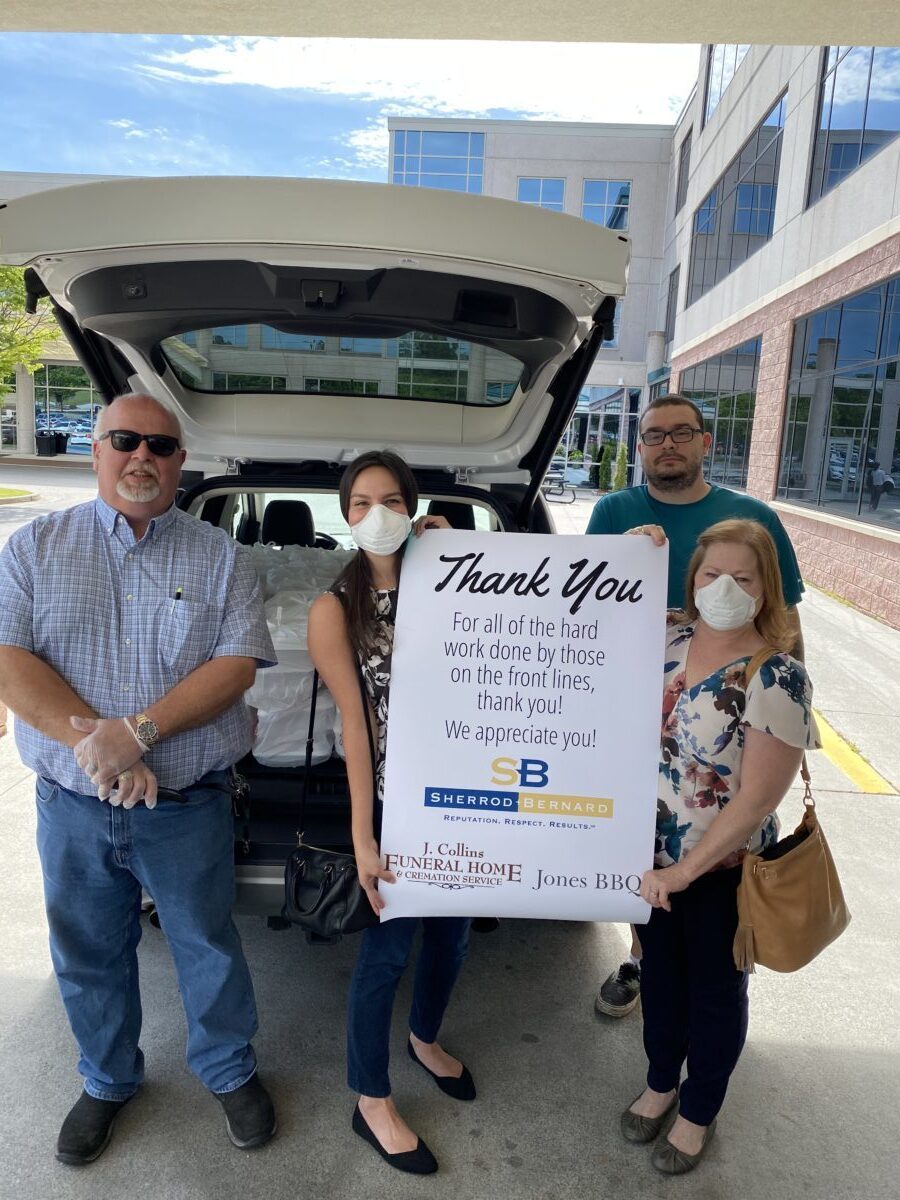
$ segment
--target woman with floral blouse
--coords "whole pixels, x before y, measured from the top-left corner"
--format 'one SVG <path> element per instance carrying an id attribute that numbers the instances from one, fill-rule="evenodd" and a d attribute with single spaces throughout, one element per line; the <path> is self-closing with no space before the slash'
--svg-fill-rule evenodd
<path id="1" fill-rule="evenodd" d="M 649 922 L 639 933 L 643 952 L 641 987 L 645 1048 L 649 1062 L 646 1088 L 621 1116 L 622 1133 L 630 1142 L 654 1142 L 674 1112 L 674 1120 L 654 1148 L 652 1163 L 663 1174 L 683 1174 L 697 1165 L 712 1137 L 731 1074 L 740 1056 L 747 1030 L 747 975 L 734 966 L 732 948 L 737 925 L 736 893 L 745 851 L 758 852 L 777 841 L 778 823 L 774 812 L 796 775 L 804 749 L 816 744 L 809 681 L 802 663 L 790 656 L 794 638 L 783 599 L 776 550 L 768 531 L 754 520 L 727 520 L 703 532 L 689 566 L 686 611 L 675 615 L 667 631 L 655 863 L 642 879 L 641 894 L 653 908 Z"/>

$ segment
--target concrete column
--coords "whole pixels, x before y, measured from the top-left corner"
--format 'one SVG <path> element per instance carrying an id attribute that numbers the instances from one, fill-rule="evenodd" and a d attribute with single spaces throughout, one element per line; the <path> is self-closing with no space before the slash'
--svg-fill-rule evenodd
<path id="1" fill-rule="evenodd" d="M 647 335 L 646 364 L 648 376 L 665 365 L 665 356 L 666 336 L 664 331 L 650 331 Z"/>
<path id="2" fill-rule="evenodd" d="M 17 450 L 19 454 L 32 455 L 36 454 L 35 431 L 35 400 L 34 377 L 22 367 L 16 369 L 16 391 L 15 395 L 17 436 Z"/>
<path id="3" fill-rule="evenodd" d="M 817 345 L 817 375 L 810 403 L 810 409 L 803 455 L 802 469 L 806 479 L 806 486 L 810 486 L 822 462 L 827 432 L 833 377 L 830 373 L 835 365 L 837 343 L 835 339 L 820 339 Z"/>

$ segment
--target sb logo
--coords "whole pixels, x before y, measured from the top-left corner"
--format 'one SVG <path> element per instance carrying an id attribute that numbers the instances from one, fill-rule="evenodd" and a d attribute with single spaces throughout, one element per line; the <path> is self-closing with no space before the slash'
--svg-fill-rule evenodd
<path id="1" fill-rule="evenodd" d="M 492 761 L 491 766 L 493 773 L 490 783 L 497 785 L 508 785 L 517 783 L 522 788 L 542 788 L 547 786 L 549 781 L 549 764 L 542 760 L 528 758 L 517 760 L 507 757 L 498 757 Z"/>

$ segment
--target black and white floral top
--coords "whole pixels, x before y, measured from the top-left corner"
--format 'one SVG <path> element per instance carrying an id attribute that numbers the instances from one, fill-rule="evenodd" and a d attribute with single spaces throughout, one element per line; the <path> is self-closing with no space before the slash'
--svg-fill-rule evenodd
<path id="1" fill-rule="evenodd" d="M 378 734 L 376 748 L 376 784 L 375 797 L 380 805 L 383 801 L 389 691 L 397 599 L 397 588 L 385 590 L 371 590 L 375 611 L 375 633 L 372 647 L 367 655 L 360 654 L 359 659 L 364 681 L 378 724 Z"/>

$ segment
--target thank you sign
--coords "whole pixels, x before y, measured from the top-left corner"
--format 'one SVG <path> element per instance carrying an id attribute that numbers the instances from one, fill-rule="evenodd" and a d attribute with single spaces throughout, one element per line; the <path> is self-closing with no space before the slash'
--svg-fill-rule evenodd
<path id="1" fill-rule="evenodd" d="M 387 905 L 382 919 L 413 915 L 480 915 L 644 922 L 650 911 L 638 895 L 641 874 L 652 865 L 658 769 L 668 551 L 641 537 L 496 534 L 434 529 L 411 544 L 404 560 L 396 624 L 389 709 L 382 853 L 398 882 L 380 886 Z"/>

